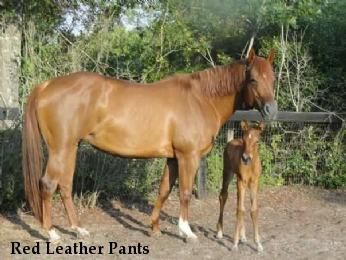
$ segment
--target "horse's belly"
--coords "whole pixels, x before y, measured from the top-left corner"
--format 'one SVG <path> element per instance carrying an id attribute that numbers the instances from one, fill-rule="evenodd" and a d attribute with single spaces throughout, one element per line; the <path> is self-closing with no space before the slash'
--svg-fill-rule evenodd
<path id="1" fill-rule="evenodd" d="M 168 137 L 158 133 L 151 133 L 148 131 L 141 131 L 140 128 L 136 131 L 123 131 L 114 128 L 110 130 L 92 134 L 85 138 L 90 144 L 100 149 L 109 153 L 124 157 L 146 158 L 159 157 L 173 157 L 174 155 L 172 144 L 171 140 Z"/>

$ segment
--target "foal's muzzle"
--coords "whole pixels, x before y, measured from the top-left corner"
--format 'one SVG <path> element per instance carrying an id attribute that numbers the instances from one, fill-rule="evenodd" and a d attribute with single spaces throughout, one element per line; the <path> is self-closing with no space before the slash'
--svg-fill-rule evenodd
<path id="1" fill-rule="evenodd" d="M 251 161 L 251 157 L 250 156 L 244 157 L 246 156 L 242 155 L 242 160 L 245 164 L 246 165 L 250 165 Z"/>
<path id="2" fill-rule="evenodd" d="M 264 120 L 272 120 L 276 119 L 277 114 L 278 112 L 278 108 L 276 103 L 275 101 L 273 102 L 269 102 L 264 104 L 260 111 Z"/>

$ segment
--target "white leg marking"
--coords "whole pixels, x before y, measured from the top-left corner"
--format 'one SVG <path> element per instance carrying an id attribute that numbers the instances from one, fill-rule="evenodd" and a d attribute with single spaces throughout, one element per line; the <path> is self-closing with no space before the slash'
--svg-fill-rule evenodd
<path id="1" fill-rule="evenodd" d="M 258 242 L 257 249 L 258 252 L 262 252 L 263 250 L 263 246 L 259 243 Z"/>
<path id="2" fill-rule="evenodd" d="M 217 236 L 215 236 L 219 239 L 223 238 L 223 234 L 222 230 L 220 230 L 217 232 Z"/>
<path id="3" fill-rule="evenodd" d="M 62 238 L 56 233 L 55 229 L 52 229 L 48 231 L 49 237 L 49 239 L 52 243 L 52 241 L 56 241 Z"/>
<path id="4" fill-rule="evenodd" d="M 79 235 L 84 236 L 88 236 L 90 234 L 88 230 L 87 232 L 87 230 L 83 228 L 77 227 L 77 232 L 78 230 Z"/>
<path id="5" fill-rule="evenodd" d="M 189 238 L 196 239 L 197 237 L 192 231 L 188 223 L 188 221 L 183 221 L 183 220 L 180 216 L 179 221 L 179 230 L 187 236 L 187 238 Z"/>
<path id="6" fill-rule="evenodd" d="M 240 236 L 240 241 L 243 243 L 247 242 L 247 238 L 246 238 L 245 234 L 241 235 Z"/>

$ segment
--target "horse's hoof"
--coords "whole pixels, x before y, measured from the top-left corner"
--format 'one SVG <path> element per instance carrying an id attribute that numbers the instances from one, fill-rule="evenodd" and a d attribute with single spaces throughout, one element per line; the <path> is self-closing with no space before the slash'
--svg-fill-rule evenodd
<path id="1" fill-rule="evenodd" d="M 222 231 L 218 231 L 216 237 L 218 239 L 222 239 L 223 238 L 223 234 Z"/>
<path id="2" fill-rule="evenodd" d="M 243 236 L 242 237 L 241 235 L 240 242 L 245 243 L 247 242 L 247 239 L 245 235 Z"/>
<path id="3" fill-rule="evenodd" d="M 263 246 L 260 244 L 258 244 L 257 249 L 258 252 L 263 252 Z"/>
<path id="4" fill-rule="evenodd" d="M 234 245 L 232 248 L 232 251 L 238 251 L 238 245 Z"/>
<path id="5" fill-rule="evenodd" d="M 51 229 L 53 230 L 48 231 L 49 239 L 48 238 L 49 242 L 54 243 L 58 243 L 61 239 L 61 237 L 56 233 L 55 229 Z"/>
<path id="6" fill-rule="evenodd" d="M 90 232 L 83 228 L 77 228 L 78 231 L 81 236 L 89 236 L 90 234 Z"/>
<path id="7" fill-rule="evenodd" d="M 78 231 L 77 237 L 80 238 L 85 237 L 90 235 L 89 231 L 85 230 L 87 229 L 77 227 L 77 233 Z"/>

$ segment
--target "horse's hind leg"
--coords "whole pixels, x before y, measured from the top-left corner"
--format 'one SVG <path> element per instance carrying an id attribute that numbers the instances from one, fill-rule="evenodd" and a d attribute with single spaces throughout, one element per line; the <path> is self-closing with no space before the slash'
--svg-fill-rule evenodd
<path id="1" fill-rule="evenodd" d="M 69 177 L 72 178 L 75 164 L 75 160 L 76 156 L 77 146 L 75 147 L 69 148 L 49 149 L 49 157 L 44 176 L 40 179 L 40 186 L 43 206 L 43 228 L 48 231 L 50 241 L 52 241 L 60 239 L 60 236 L 56 232 L 52 224 L 51 210 L 52 212 L 51 201 L 52 197 L 56 189 L 58 184 L 60 185 L 62 180 Z M 75 213 L 72 213 L 71 216 L 75 215 Z"/>
<path id="2" fill-rule="evenodd" d="M 223 213 L 224 209 L 228 196 L 228 187 L 230 182 L 233 178 L 234 174 L 232 173 L 231 168 L 228 164 L 225 163 L 224 165 L 223 174 L 223 182 L 222 189 L 219 196 L 220 206 L 220 212 L 219 219 L 217 225 L 217 238 L 222 238 L 223 236 Z"/>
<path id="3" fill-rule="evenodd" d="M 45 172 L 43 176 L 40 181 L 40 189 L 42 200 L 42 205 L 43 215 L 42 220 L 43 228 L 47 231 L 49 235 L 49 239 L 52 241 L 60 239 L 60 236 L 56 232 L 53 226 L 51 213 L 52 209 L 51 203 L 52 197 L 56 189 L 61 177 L 68 166 L 67 158 L 68 159 L 70 155 L 67 149 L 62 148 L 60 149 L 49 149 L 49 157 Z"/>
<path id="4" fill-rule="evenodd" d="M 258 252 L 259 251 L 263 251 L 263 248 L 260 242 L 260 239 L 258 229 L 258 201 L 257 201 L 259 185 L 258 180 L 256 180 L 256 181 L 250 184 L 251 200 L 251 217 L 253 222 L 254 234 L 254 242 L 256 243 Z"/>
<path id="5" fill-rule="evenodd" d="M 193 153 L 185 155 L 186 154 L 177 154 L 178 159 L 179 173 L 179 184 L 180 206 L 181 210 L 180 211 L 179 225 L 180 235 L 184 234 L 189 238 L 196 239 L 197 237 L 192 231 L 188 222 L 188 210 L 189 204 L 192 194 L 192 190 L 194 179 L 196 174 L 200 159 L 200 157 Z"/>
<path id="6" fill-rule="evenodd" d="M 159 215 L 162 207 L 165 201 L 169 195 L 176 180 L 178 175 L 178 164 L 176 159 L 175 158 L 173 159 L 169 158 L 165 167 L 163 177 L 162 175 L 161 183 L 159 188 L 159 192 L 157 201 L 155 205 L 155 207 L 150 218 L 152 227 L 152 230 L 151 235 L 159 234 L 160 233 L 159 222 Z"/>
<path id="7" fill-rule="evenodd" d="M 61 195 L 62 200 L 65 207 L 66 211 L 70 224 L 71 228 L 75 230 L 82 236 L 89 235 L 89 233 L 86 229 L 82 228 L 82 226 L 76 214 L 72 198 L 72 194 L 73 178 L 75 169 L 76 159 L 77 147 L 69 151 L 70 156 L 66 159 L 66 163 L 65 170 L 60 179 L 58 185 Z"/>

